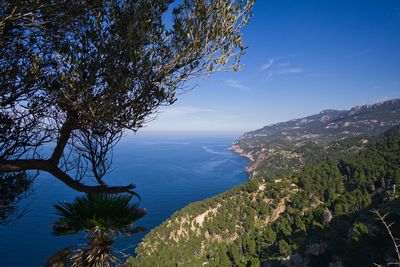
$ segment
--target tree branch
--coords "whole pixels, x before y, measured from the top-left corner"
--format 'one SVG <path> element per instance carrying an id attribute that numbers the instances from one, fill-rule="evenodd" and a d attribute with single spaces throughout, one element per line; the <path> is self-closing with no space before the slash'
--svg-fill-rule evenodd
<path id="1" fill-rule="evenodd" d="M 133 194 L 137 196 L 132 190 L 136 187 L 132 184 L 124 186 L 109 186 L 105 185 L 95 186 L 91 186 L 83 184 L 75 180 L 56 166 L 54 163 L 49 160 L 44 160 L 36 159 L 34 160 L 0 160 L 0 172 L 12 172 L 30 170 L 40 170 L 45 171 L 51 174 L 64 183 L 68 186 L 80 192 L 89 193 L 121 193 L 125 192 Z"/>
<path id="2" fill-rule="evenodd" d="M 55 148 L 50 159 L 50 160 L 53 164 L 57 166 L 63 154 L 64 149 L 67 144 L 72 132 L 73 128 L 73 122 L 68 116 L 65 122 L 60 131 L 60 135 Z"/>
<path id="3" fill-rule="evenodd" d="M 374 213 L 379 221 L 385 226 L 386 230 L 390 237 L 393 244 L 394 249 L 396 253 L 397 258 L 397 262 L 393 263 L 389 263 L 389 265 L 395 265 L 400 266 L 400 256 L 399 245 L 391 230 L 391 226 L 395 223 L 392 223 L 388 224 L 385 219 L 388 215 L 388 213 L 384 214 L 386 215 L 381 215 L 379 211 L 375 209 L 371 211 Z"/>

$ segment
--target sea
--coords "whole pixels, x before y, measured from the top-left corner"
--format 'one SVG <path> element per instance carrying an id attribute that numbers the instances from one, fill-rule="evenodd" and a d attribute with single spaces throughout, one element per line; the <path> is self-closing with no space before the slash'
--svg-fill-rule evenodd
<path id="1" fill-rule="evenodd" d="M 149 231 L 159 225 L 175 212 L 190 203 L 212 197 L 248 180 L 248 175 L 244 170 L 249 161 L 230 151 L 229 148 L 238 135 L 230 134 L 161 134 L 148 133 L 142 134 L 125 136 L 115 148 L 113 159 L 113 167 L 106 180 L 109 184 L 123 185 L 133 182 L 136 186 L 136 191 L 141 197 L 140 206 L 148 210 L 146 216 L 137 222 L 135 226 L 145 226 Z M 0 224 L 0 267 L 17 267 L 42 266 L 46 259 L 58 251 L 69 246 L 76 246 L 84 243 L 86 239 L 84 233 L 70 236 L 56 236 L 52 234 L 52 225 L 57 219 L 54 206 L 57 202 L 66 201 L 71 201 L 80 193 L 71 189 L 50 175 L 42 172 L 35 180 L 32 192 L 19 203 L 19 209 L 24 211 L 20 218 L 4 226 Z M 127 255 L 134 255 L 135 248 L 147 232 L 118 240 L 115 245 L 118 250 Z"/>

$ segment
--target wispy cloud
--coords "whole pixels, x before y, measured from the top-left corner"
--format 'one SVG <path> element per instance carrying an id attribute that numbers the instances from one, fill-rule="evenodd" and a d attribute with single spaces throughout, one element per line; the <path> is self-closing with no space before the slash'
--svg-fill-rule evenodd
<path id="1" fill-rule="evenodd" d="M 281 75 L 298 74 L 303 73 L 306 71 L 302 68 L 297 66 L 294 66 L 291 62 L 285 61 L 282 60 L 286 59 L 287 61 L 287 57 L 273 57 L 275 58 L 268 59 L 268 61 L 263 64 L 260 68 L 260 72 L 265 73 L 268 79 L 272 78 L 272 77 L 277 75 Z"/>
<path id="2" fill-rule="evenodd" d="M 234 80 L 228 79 L 229 80 L 224 80 L 225 84 L 230 87 L 243 90 L 249 90 L 251 89 L 247 86 L 242 84 L 242 82 L 238 80 Z"/>
<path id="3" fill-rule="evenodd" d="M 162 116 L 165 117 L 173 118 L 177 117 L 181 117 L 193 114 L 208 112 L 214 112 L 214 109 L 200 108 L 192 106 L 179 106 L 177 107 L 171 107 L 161 111 Z"/>
<path id="4" fill-rule="evenodd" d="M 260 72 L 263 72 L 267 70 L 272 67 L 273 63 L 274 65 L 275 60 L 276 59 L 272 58 L 270 59 L 260 67 Z"/>

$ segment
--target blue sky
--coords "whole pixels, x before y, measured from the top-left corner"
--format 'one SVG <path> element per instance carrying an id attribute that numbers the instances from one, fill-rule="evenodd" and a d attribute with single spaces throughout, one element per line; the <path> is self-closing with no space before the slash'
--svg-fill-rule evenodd
<path id="1" fill-rule="evenodd" d="M 195 89 L 181 96 L 175 104 L 163 110 L 154 121 L 148 123 L 145 131 L 197 131 L 242 132 L 256 129 L 269 124 L 313 114 L 327 108 L 348 109 L 353 106 L 372 103 L 400 97 L 400 0 L 300 0 L 258 0 L 254 9 L 254 16 L 244 30 L 244 40 L 248 50 L 242 61 L 244 67 L 242 71 L 231 73 L 220 73 L 199 81 Z"/>

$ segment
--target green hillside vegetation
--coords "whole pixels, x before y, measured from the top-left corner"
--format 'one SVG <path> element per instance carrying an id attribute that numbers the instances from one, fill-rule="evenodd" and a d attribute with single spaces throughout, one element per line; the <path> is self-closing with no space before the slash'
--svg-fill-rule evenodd
<path id="1" fill-rule="evenodd" d="M 177 212 L 161 225 L 150 232 L 136 250 L 137 256 L 128 259 L 128 263 L 134 266 L 261 266 L 281 266 L 284 262 L 294 264 L 305 263 L 309 266 L 324 266 L 341 263 L 345 266 L 371 266 L 375 263 L 384 265 L 394 258 L 394 251 L 385 230 L 370 211 L 374 208 L 391 212 L 387 220 L 400 222 L 400 202 L 394 186 L 400 184 L 400 127 L 394 127 L 378 138 L 370 138 L 369 142 L 362 150 L 345 148 L 346 153 L 325 158 L 307 165 L 300 170 L 283 178 L 262 177 L 258 176 L 245 184 L 212 198 L 192 204 Z M 395 225 L 392 231 L 398 235 L 400 229 Z"/>
<path id="2" fill-rule="evenodd" d="M 400 99 L 394 99 L 385 102 L 357 107 L 347 111 L 327 110 L 311 116 L 271 125 L 245 134 L 239 138 L 232 147 L 233 150 L 251 159 L 252 163 L 247 168 L 251 176 L 259 176 L 286 177 L 297 171 L 303 166 L 310 164 L 327 156 L 341 155 L 345 152 L 358 150 L 368 143 L 369 138 L 383 133 L 394 126 L 400 124 Z"/>
<path id="3" fill-rule="evenodd" d="M 325 158 L 339 158 L 345 153 L 358 151 L 365 147 L 365 145 L 374 137 L 362 135 L 357 137 L 350 137 L 342 140 L 338 140 L 327 144 L 325 143 L 310 142 L 300 146 L 296 146 L 289 143 L 276 140 L 269 141 L 262 146 L 276 146 L 277 142 L 281 142 L 280 147 L 271 153 L 263 153 L 264 151 L 260 152 L 254 164 L 254 168 L 251 174 L 255 177 L 268 177 L 281 178 L 289 176 L 303 166 L 315 163 Z"/>

